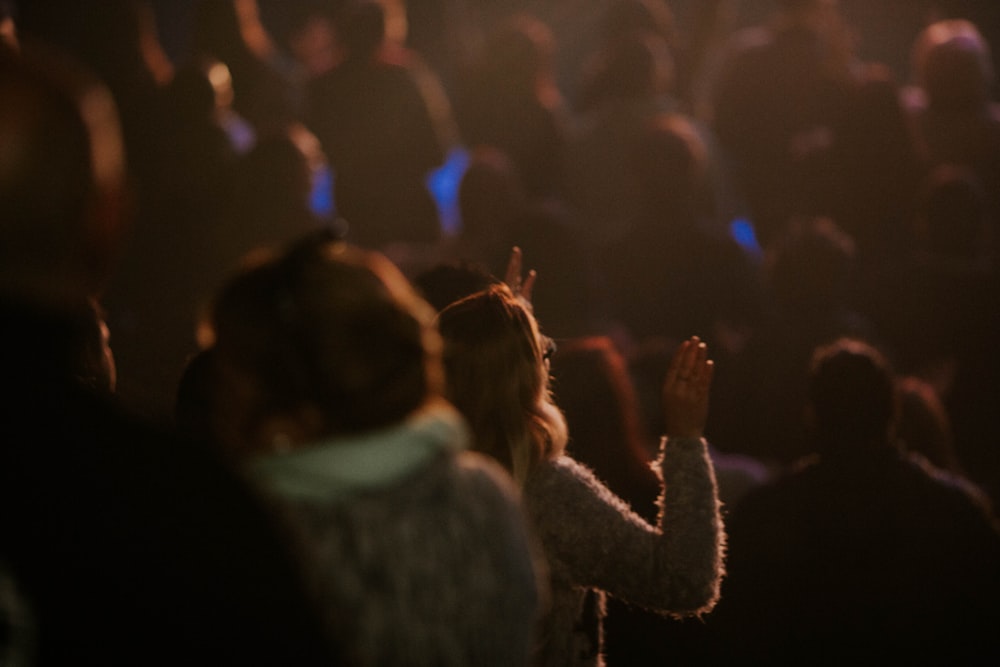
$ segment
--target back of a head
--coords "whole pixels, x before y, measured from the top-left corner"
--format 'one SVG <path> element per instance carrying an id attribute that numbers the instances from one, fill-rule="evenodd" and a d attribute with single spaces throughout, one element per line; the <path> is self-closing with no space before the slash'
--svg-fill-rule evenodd
<path id="1" fill-rule="evenodd" d="M 18 297 L 79 301 L 97 294 L 106 280 L 120 234 L 119 199 L 123 185 L 124 159 L 119 125 L 113 99 L 106 89 L 77 63 L 47 47 L 25 42 L 19 53 L 0 52 L 0 142 L 0 290 Z"/>
<path id="2" fill-rule="evenodd" d="M 674 222 L 687 222 L 700 215 L 711 213 L 708 174 L 709 169 L 707 148 L 691 121 L 678 114 L 667 113 L 659 115 L 648 124 L 642 139 L 634 148 L 631 165 L 643 200 L 648 210 L 657 211 Z"/>
<path id="3" fill-rule="evenodd" d="M 438 311 L 461 299 L 483 290 L 499 282 L 484 265 L 464 260 L 444 261 L 427 268 L 414 277 L 414 284 L 426 300 Z"/>
<path id="4" fill-rule="evenodd" d="M 610 43 L 599 51 L 585 73 L 583 83 L 586 90 L 585 104 L 590 105 L 608 100 L 640 100 L 662 95 L 670 91 L 673 81 L 675 67 L 673 57 L 664 38 L 651 33 L 639 33 L 629 36 L 625 36 Z"/>
<path id="5" fill-rule="evenodd" d="M 439 313 L 438 326 L 445 343 L 445 367 L 449 397 L 463 412 L 476 413 L 482 410 L 490 411 L 495 404 L 496 414 L 507 412 L 518 413 L 531 407 L 539 398 L 544 388 L 544 378 L 539 370 L 542 352 L 537 342 L 536 326 L 528 313 L 505 285 L 496 285 L 451 304 Z"/>
<path id="6" fill-rule="evenodd" d="M 462 235 L 481 240 L 494 238 L 505 242 L 509 226 L 525 205 L 526 196 L 516 168 L 507 154 L 499 149 L 488 147 L 478 147 L 471 152 L 469 163 L 460 180 L 458 192 L 458 203 L 462 226 Z"/>
<path id="7" fill-rule="evenodd" d="M 225 62 L 231 67 L 238 65 L 238 62 L 250 57 L 250 50 L 244 38 L 241 23 L 240 0 L 199 0 L 195 3 L 192 24 L 192 45 L 195 53 L 203 55 L 211 55 Z"/>
<path id="8" fill-rule="evenodd" d="M 545 355 L 534 318 L 506 286 L 501 284 L 467 297 L 450 305 L 439 314 L 438 327 L 444 341 L 444 362 L 448 397 L 469 422 L 477 448 L 498 460 L 522 483 L 533 464 L 564 447 L 564 425 L 549 401 Z"/>
<path id="9" fill-rule="evenodd" d="M 255 393 L 244 407 L 238 432 L 251 444 L 262 420 L 309 410 L 320 419 L 313 437 L 358 433 L 397 424 L 441 391 L 440 343 L 432 327 L 433 312 L 390 261 L 385 257 L 322 238 L 308 237 L 278 257 L 245 271 L 224 288 L 214 306 L 210 327 L 219 362 Z"/>
<path id="10" fill-rule="evenodd" d="M 913 66 L 918 83 L 923 89 L 932 108 L 947 110 L 962 110 L 977 109 L 988 100 L 991 88 L 995 81 L 990 47 L 976 26 L 969 21 L 956 19 L 939 21 L 927 27 L 916 40 L 913 53 Z"/>
<path id="11" fill-rule="evenodd" d="M 814 354 L 809 375 L 808 398 L 820 451 L 823 455 L 836 456 L 871 451 L 872 447 L 889 443 L 898 413 L 894 374 L 887 360 L 876 348 L 862 341 L 845 338 L 817 349 Z"/>
<path id="12" fill-rule="evenodd" d="M 285 216 L 307 210 L 316 172 L 325 165 L 325 157 L 315 136 L 303 126 L 295 125 L 282 132 L 273 132 L 262 135 L 244 157 L 240 174 L 240 195 L 247 205 L 245 209 L 257 218 L 273 213 L 279 216 Z"/>
<path id="13" fill-rule="evenodd" d="M 351 60 L 367 61 L 377 53 L 384 43 L 386 36 L 386 9 L 376 0 L 351 0 L 336 15 L 335 23 L 338 35 Z"/>
<path id="14" fill-rule="evenodd" d="M 794 220 L 786 231 L 768 250 L 765 266 L 768 284 L 773 295 L 784 307 L 823 310 L 828 310 L 840 305 L 848 287 L 856 256 L 854 240 L 831 219 L 819 217 Z"/>
<path id="15" fill-rule="evenodd" d="M 498 94 L 510 94 L 533 95 L 538 92 L 540 83 L 550 75 L 555 47 L 554 36 L 548 24 L 531 14 L 523 13 L 514 15 L 494 28 L 488 39 L 481 57 L 481 66 L 479 70 L 497 90 Z"/>

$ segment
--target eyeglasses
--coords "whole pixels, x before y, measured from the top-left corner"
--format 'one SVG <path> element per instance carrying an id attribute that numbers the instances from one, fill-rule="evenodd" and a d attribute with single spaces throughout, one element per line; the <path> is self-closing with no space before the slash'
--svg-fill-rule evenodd
<path id="1" fill-rule="evenodd" d="M 552 357 L 557 352 L 557 346 L 555 340 L 547 336 L 541 336 L 541 346 L 543 350 L 542 357 L 543 361 L 550 362 Z"/>

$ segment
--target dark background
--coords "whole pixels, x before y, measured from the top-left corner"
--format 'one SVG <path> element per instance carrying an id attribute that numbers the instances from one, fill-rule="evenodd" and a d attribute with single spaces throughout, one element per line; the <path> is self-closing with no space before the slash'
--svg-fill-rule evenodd
<path id="1" fill-rule="evenodd" d="M 913 41 L 921 29 L 930 19 L 945 17 L 963 17 L 974 21 L 994 47 L 994 61 L 1000 64 L 997 51 L 1000 47 L 1000 3 L 996 0 L 840 0 L 841 11 L 858 32 L 860 57 L 868 61 L 878 61 L 890 66 L 902 83 L 910 80 L 909 56 Z M 188 26 L 196 0 L 153 0 L 164 47 L 174 61 L 183 58 L 187 45 Z M 258 0 L 262 17 L 273 37 L 281 45 L 290 28 L 288 19 L 296 5 L 316 0 Z M 575 5 L 578 11 L 592 10 L 595 18 L 599 15 L 603 0 L 479 0 L 498 8 L 507 4 L 512 10 L 521 7 L 548 9 L 560 4 Z M 771 0 L 743 0 L 732 3 L 736 9 L 735 23 L 737 27 L 755 24 L 766 19 L 773 8 Z M 673 10 L 679 32 L 682 36 L 689 30 L 696 8 L 707 4 L 707 0 L 670 0 L 667 4 Z M 428 3 L 436 0 L 410 0 L 411 3 Z"/>

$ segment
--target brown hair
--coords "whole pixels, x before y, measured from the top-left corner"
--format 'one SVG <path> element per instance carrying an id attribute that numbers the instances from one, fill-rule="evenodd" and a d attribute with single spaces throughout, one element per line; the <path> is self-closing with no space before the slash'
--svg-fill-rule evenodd
<path id="1" fill-rule="evenodd" d="M 444 365 L 447 381 L 447 396 L 466 418 L 472 430 L 475 449 L 490 455 L 505 466 L 522 486 L 530 471 L 541 461 L 562 455 L 566 442 L 566 426 L 562 415 L 551 399 L 544 350 L 536 321 L 531 313 L 505 285 L 497 285 L 456 302 L 442 311 L 439 317 L 439 328 L 445 342 Z"/>
<path id="2" fill-rule="evenodd" d="M 255 386 L 255 396 L 243 426 L 247 438 L 261 419 L 307 407 L 315 409 L 321 417 L 323 434 L 357 433 L 397 423 L 441 391 L 440 342 L 432 327 L 433 311 L 416 293 L 396 267 L 385 257 L 337 242 L 309 239 L 298 244 L 283 256 L 265 262 L 236 277 L 217 298 L 211 318 L 211 332 L 221 361 Z"/>

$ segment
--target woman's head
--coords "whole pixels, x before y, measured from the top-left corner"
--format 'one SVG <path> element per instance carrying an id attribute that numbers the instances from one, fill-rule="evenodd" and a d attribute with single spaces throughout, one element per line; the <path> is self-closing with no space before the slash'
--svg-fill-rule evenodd
<path id="1" fill-rule="evenodd" d="M 446 307 L 439 316 L 439 329 L 445 342 L 444 363 L 448 396 L 470 423 L 477 449 L 492 456 L 505 465 L 519 483 L 523 482 L 531 468 L 541 461 L 562 454 L 566 440 L 565 421 L 550 399 L 547 358 L 551 353 L 551 341 L 540 334 L 537 323 L 531 313 L 505 285 L 496 285 Z"/>
<path id="2" fill-rule="evenodd" d="M 226 286 L 214 305 L 210 325 L 224 400 L 228 404 L 225 443 L 245 449 L 267 447 L 276 436 L 274 424 L 283 424 L 293 430 L 292 440 L 362 432 L 398 423 L 440 391 L 440 343 L 432 327 L 433 314 L 429 306 L 419 298 L 400 272 L 385 257 L 334 242 L 309 238 L 284 254 L 245 271 Z"/>

